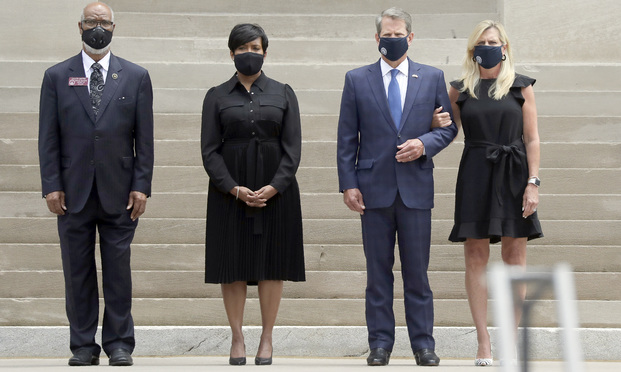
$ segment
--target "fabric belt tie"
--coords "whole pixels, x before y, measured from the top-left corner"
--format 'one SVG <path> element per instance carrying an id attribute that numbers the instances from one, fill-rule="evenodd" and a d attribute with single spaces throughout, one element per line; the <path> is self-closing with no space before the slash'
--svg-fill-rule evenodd
<path id="1" fill-rule="evenodd" d="M 505 179 L 505 174 L 508 174 L 509 180 L 509 187 L 513 196 L 516 197 L 523 191 L 525 181 L 528 173 L 522 164 L 526 164 L 526 151 L 521 137 L 508 145 L 500 145 L 485 141 L 465 141 L 466 148 L 479 147 L 485 148 L 486 152 L 486 159 L 493 163 L 492 182 L 499 204 L 503 206 L 502 195 L 502 191 Z"/>
<path id="2" fill-rule="evenodd" d="M 278 142 L 278 139 L 260 139 L 254 136 L 253 138 L 240 140 L 236 139 L 224 142 L 231 143 L 246 143 L 248 144 L 246 156 L 246 186 L 254 191 L 264 186 L 263 182 L 264 178 L 263 159 L 263 153 L 261 149 L 262 144 L 266 142 Z M 259 235 L 263 234 L 263 208 L 259 208 L 246 206 L 246 217 L 253 219 L 253 233 Z"/>

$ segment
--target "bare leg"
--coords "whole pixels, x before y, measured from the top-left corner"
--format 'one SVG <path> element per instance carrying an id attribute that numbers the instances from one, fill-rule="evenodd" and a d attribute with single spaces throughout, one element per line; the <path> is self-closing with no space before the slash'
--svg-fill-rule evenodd
<path id="1" fill-rule="evenodd" d="M 489 243 L 489 239 L 467 239 L 464 245 L 465 267 L 465 282 L 469 305 L 474 323 L 476 328 L 478 347 L 476 358 L 492 358 L 490 337 L 487 328 L 487 287 L 485 281 L 485 275 L 490 253 Z"/>
<path id="2" fill-rule="evenodd" d="M 258 282 L 258 289 L 262 320 L 262 332 L 259 347 L 256 356 L 260 358 L 271 358 L 273 350 L 272 343 L 272 334 L 276 319 L 282 295 L 283 285 L 283 281 L 271 280 L 267 280 Z"/>
<path id="3" fill-rule="evenodd" d="M 501 244 L 502 242 L 502 251 L 501 251 L 503 262 L 508 265 L 520 266 L 525 268 L 526 264 L 526 248 L 527 238 L 518 238 L 502 237 Z M 526 294 L 526 285 L 521 285 L 517 287 L 518 298 L 522 302 L 524 301 Z M 516 327 L 520 322 L 522 313 L 521 308 L 523 307 L 519 306 L 515 308 L 515 321 Z"/>
<path id="4" fill-rule="evenodd" d="M 228 319 L 232 333 L 232 343 L 230 353 L 230 357 L 235 358 L 245 357 L 245 350 L 244 337 L 242 331 L 243 317 L 247 291 L 247 283 L 243 281 L 238 281 L 231 283 L 221 285 L 223 300 Z"/>

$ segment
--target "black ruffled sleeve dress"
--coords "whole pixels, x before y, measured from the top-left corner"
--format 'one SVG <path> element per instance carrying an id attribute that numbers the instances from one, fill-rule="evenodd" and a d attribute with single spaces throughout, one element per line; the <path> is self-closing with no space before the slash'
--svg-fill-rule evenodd
<path id="1" fill-rule="evenodd" d="M 499 242 L 502 236 L 511 237 L 526 237 L 530 240 L 543 236 L 537 212 L 525 219 L 522 216 L 522 199 L 529 175 L 526 150 L 523 141 L 523 121 L 522 106 L 525 102 L 520 89 L 534 84 L 536 80 L 517 73 L 509 94 L 499 101 L 489 97 L 488 93 L 490 86 L 494 83 L 495 79 L 482 79 L 478 88 L 476 100 L 464 91 L 460 93 L 457 103 L 460 108 L 461 120 L 465 138 L 465 145 L 460 164 L 456 187 L 454 225 L 449 237 L 449 241 L 458 242 L 464 241 L 468 238 L 481 239 L 489 238 L 491 243 Z M 454 81 L 450 84 L 458 90 L 463 86 L 462 81 Z"/>

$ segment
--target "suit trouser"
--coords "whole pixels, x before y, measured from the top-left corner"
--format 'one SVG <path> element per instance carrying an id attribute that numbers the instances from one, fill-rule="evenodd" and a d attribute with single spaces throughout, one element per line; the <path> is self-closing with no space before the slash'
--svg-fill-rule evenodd
<path id="1" fill-rule="evenodd" d="M 425 210 L 406 208 L 398 194 L 393 205 L 387 208 L 367 209 L 361 217 L 363 241 L 367 267 L 366 314 L 369 348 L 381 348 L 392 350 L 395 337 L 395 321 L 393 309 L 394 285 L 393 267 L 394 263 L 395 235 L 398 235 L 398 239 L 404 289 L 404 300 L 406 320 L 411 347 L 414 352 L 423 348 L 435 349 L 435 342 L 432 335 L 434 318 L 433 311 L 433 295 L 428 282 L 427 272 L 429 261 L 431 226 L 431 210 Z"/>
<path id="2" fill-rule="evenodd" d="M 84 208 L 79 213 L 68 213 L 58 217 L 58 225 L 65 282 L 66 309 L 70 327 L 70 347 L 72 351 L 82 348 L 90 349 L 95 355 L 100 355 L 101 348 L 95 341 L 99 312 L 99 300 L 95 254 L 96 229 L 98 229 L 101 255 L 102 284 L 105 304 L 102 329 L 102 345 L 106 354 L 117 348 L 123 348 L 132 353 L 135 345 L 133 320 L 131 314 L 132 290 L 130 259 L 130 246 L 138 222 L 130 219 L 130 212 L 112 215 L 105 212 L 101 206 L 95 185 Z"/>

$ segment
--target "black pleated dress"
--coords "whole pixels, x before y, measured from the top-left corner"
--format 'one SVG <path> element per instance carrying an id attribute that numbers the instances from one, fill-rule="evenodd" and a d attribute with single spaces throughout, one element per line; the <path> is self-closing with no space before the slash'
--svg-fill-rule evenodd
<path id="1" fill-rule="evenodd" d="M 262 73 L 248 92 L 235 76 L 223 84 L 208 91 L 203 103 L 201 143 L 204 166 L 210 178 L 207 205 L 205 256 L 205 283 L 229 283 L 237 281 L 246 281 L 253 285 L 262 280 L 276 280 L 305 281 L 301 210 L 299 188 L 295 175 L 300 161 L 301 145 L 301 130 L 299 110 L 296 96 L 290 87 L 268 78 Z M 228 192 L 237 185 L 245 186 L 255 191 L 266 185 L 273 185 L 279 192 L 268 201 L 266 207 L 256 208 L 249 207 Z"/>
<path id="2" fill-rule="evenodd" d="M 454 224 L 448 240 L 455 242 L 464 241 L 468 238 L 481 239 L 489 238 L 491 243 L 499 242 L 502 236 L 511 237 L 526 237 L 530 240 L 543 236 L 537 212 L 525 219 L 522 216 L 522 199 L 529 175 L 525 146 L 523 142 L 523 121 L 522 106 L 525 102 L 520 89 L 535 84 L 535 79 L 517 74 L 509 93 L 500 102 L 487 96 L 490 86 L 494 83 L 494 79 L 482 79 L 477 94 L 478 99 L 473 98 L 465 92 L 460 93 L 457 103 L 460 108 L 461 120 L 465 138 L 465 145 L 460 164 L 456 186 Z M 462 81 L 454 81 L 450 84 L 458 90 L 463 86 Z"/>

